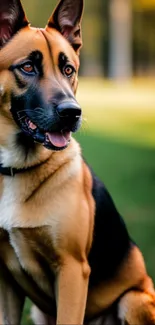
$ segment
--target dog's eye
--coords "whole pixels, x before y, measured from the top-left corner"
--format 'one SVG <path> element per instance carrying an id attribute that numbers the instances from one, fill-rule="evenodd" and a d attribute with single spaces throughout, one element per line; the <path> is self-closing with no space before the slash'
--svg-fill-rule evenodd
<path id="1" fill-rule="evenodd" d="M 27 62 L 23 64 L 22 64 L 20 68 L 22 72 L 23 72 L 30 75 L 34 75 L 36 72 L 36 70 L 34 66 L 31 62 Z"/>
<path id="2" fill-rule="evenodd" d="M 65 66 L 64 69 L 64 74 L 69 78 L 75 73 L 75 69 L 71 64 L 70 66 L 69 64 Z"/>

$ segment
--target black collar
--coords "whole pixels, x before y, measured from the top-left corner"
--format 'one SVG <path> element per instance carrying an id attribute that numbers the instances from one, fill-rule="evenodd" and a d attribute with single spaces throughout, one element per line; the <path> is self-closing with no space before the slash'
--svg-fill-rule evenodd
<path id="1" fill-rule="evenodd" d="M 9 176 L 13 177 L 17 174 L 21 173 L 29 169 L 18 169 L 10 167 L 3 167 L 1 163 L 0 165 L 0 174 L 1 174 L 5 176 Z"/>

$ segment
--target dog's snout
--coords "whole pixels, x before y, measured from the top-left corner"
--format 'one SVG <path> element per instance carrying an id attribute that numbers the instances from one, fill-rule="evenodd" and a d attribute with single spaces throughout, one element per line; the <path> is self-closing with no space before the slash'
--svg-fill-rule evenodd
<path id="1" fill-rule="evenodd" d="M 67 101 L 60 103 L 57 107 L 57 112 L 61 119 L 62 118 L 66 118 L 73 119 L 75 120 L 80 118 L 82 113 L 80 106 L 79 107 L 78 103 L 69 101 Z"/>

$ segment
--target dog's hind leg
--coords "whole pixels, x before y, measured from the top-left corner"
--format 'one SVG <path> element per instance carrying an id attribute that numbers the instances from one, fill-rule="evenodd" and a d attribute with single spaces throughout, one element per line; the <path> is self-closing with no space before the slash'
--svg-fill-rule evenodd
<path id="1" fill-rule="evenodd" d="M 155 325 L 155 292 L 153 282 L 151 278 L 147 274 L 145 267 L 143 258 L 139 250 L 136 247 L 133 251 L 133 255 L 131 254 L 132 258 L 129 264 L 128 260 L 126 271 L 125 274 L 129 274 L 133 280 L 133 284 L 126 291 L 119 300 L 118 305 L 118 316 L 121 320 L 122 324 L 135 325 Z M 140 275 L 139 280 L 135 281 L 138 274 Z M 132 263 L 132 268 L 130 267 Z"/>
<path id="2" fill-rule="evenodd" d="M 155 325 L 155 295 L 147 293 L 148 292 L 143 292 L 136 290 L 132 290 L 128 292 L 121 298 L 121 299 L 118 306 L 118 316 L 122 323 L 122 324 L 137 325 Z"/>
<path id="3" fill-rule="evenodd" d="M 23 292 L 19 286 L 15 281 L 6 267 L 2 264 L 0 264 L 0 300 L 1 320 L 1 324 L 4 325 L 19 325 L 21 321 L 23 307 L 24 305 L 25 297 Z"/>

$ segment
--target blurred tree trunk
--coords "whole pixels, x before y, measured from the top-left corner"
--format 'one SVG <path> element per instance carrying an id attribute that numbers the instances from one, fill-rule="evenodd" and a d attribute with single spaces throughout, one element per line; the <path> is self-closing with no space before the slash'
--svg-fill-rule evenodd
<path id="1" fill-rule="evenodd" d="M 111 0 L 110 5 L 110 46 L 109 69 L 109 75 L 111 78 L 120 79 L 124 78 L 125 79 L 130 78 L 132 74 L 132 7 L 131 0 Z"/>
<path id="2" fill-rule="evenodd" d="M 102 54 L 103 46 L 102 41 L 105 28 L 105 22 L 103 18 L 103 12 L 102 12 L 104 0 L 88 0 L 90 1 L 85 1 L 85 8 L 83 24 L 83 43 L 84 45 L 82 51 L 82 58 L 81 73 L 86 76 L 102 76 L 103 74 L 103 52 Z"/>

